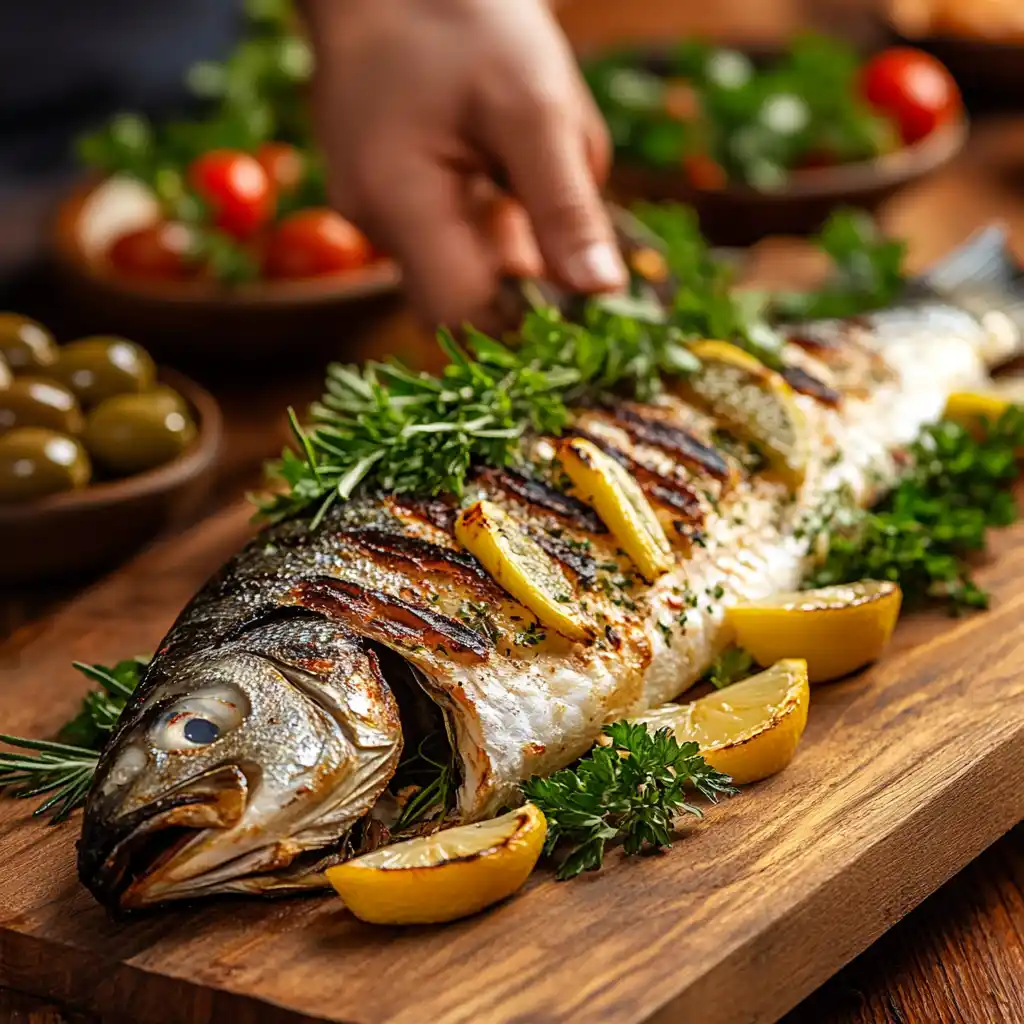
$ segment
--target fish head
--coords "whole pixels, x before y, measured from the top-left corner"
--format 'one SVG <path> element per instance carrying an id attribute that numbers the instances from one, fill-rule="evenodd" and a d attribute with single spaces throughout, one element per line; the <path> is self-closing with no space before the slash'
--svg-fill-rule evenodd
<path id="1" fill-rule="evenodd" d="M 295 861 L 304 853 L 337 844 L 376 801 L 396 768 L 402 742 L 397 705 L 372 653 L 353 642 L 330 658 L 286 660 L 266 650 L 236 649 L 223 654 L 185 660 L 172 670 L 154 663 L 157 674 L 127 708 L 101 760 L 86 805 L 79 855 L 79 875 L 98 899 L 110 907 L 129 908 L 220 892 L 262 892 L 285 887 L 289 872 L 301 879 Z"/>

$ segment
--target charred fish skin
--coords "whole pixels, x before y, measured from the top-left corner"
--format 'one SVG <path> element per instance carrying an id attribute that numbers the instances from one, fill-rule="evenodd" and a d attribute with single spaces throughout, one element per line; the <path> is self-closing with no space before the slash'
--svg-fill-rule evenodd
<path id="1" fill-rule="evenodd" d="M 553 444 L 540 437 L 526 447 L 533 466 L 476 474 L 461 501 L 493 501 L 566 570 L 579 608 L 601 627 L 592 643 L 574 643 L 552 631 L 502 589 L 453 538 L 457 501 L 373 495 L 333 508 L 315 532 L 298 520 L 268 529 L 227 565 L 185 609 L 162 646 L 107 750 L 88 800 L 79 861 L 82 879 L 108 905 L 131 907 L 222 892 L 273 892 L 317 884 L 323 857 L 345 856 L 352 828 L 372 812 L 379 822 L 403 744 L 395 682 L 377 656 L 386 649 L 413 669 L 417 684 L 441 711 L 457 754 L 460 782 L 451 819 L 475 821 L 516 800 L 521 780 L 561 768 L 589 749 L 607 721 L 674 699 L 697 679 L 724 642 L 721 624 L 726 604 L 796 587 L 814 558 L 817 528 L 838 493 L 859 504 L 870 502 L 899 476 L 899 451 L 940 415 L 949 391 L 983 383 L 995 343 L 985 322 L 934 297 L 870 319 L 801 326 L 783 352 L 784 362 L 819 384 L 796 396 L 813 440 L 806 479 L 796 492 L 716 444 L 721 432 L 714 418 L 669 393 L 648 406 L 579 410 L 576 426 L 635 476 L 671 539 L 673 567 L 650 586 L 641 580 L 609 531 L 574 499 L 554 493 Z"/>

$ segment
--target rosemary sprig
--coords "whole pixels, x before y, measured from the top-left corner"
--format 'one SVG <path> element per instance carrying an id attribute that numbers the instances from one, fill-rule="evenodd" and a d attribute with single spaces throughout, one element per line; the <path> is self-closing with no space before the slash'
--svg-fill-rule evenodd
<path id="1" fill-rule="evenodd" d="M 32 812 L 34 817 L 51 812 L 51 823 L 56 824 L 64 820 L 84 800 L 96 768 L 99 754 L 86 748 L 39 740 L 33 740 L 0 734 L 0 741 L 23 750 L 39 752 L 34 756 L 0 750 L 0 791 L 7 790 L 16 797 L 27 798 L 49 794 L 46 800 Z"/>
<path id="2" fill-rule="evenodd" d="M 51 823 L 55 824 L 63 820 L 84 801 L 98 762 L 98 752 L 113 729 L 123 708 L 139 682 L 149 659 L 137 657 L 117 663 L 112 667 L 75 662 L 73 667 L 101 687 L 86 694 L 79 714 L 60 730 L 61 738 L 70 742 L 56 742 L 0 734 L 0 741 L 27 753 L 0 751 L 0 790 L 20 798 L 49 795 L 33 812 L 35 816 L 51 813 Z"/>
<path id="3" fill-rule="evenodd" d="M 711 768 L 699 754 L 696 742 L 678 743 L 667 728 L 651 735 L 644 725 L 620 721 L 605 727 L 604 732 L 612 740 L 609 746 L 597 746 L 572 769 L 564 769 L 546 778 L 534 777 L 521 785 L 523 795 L 542 810 L 549 824 L 544 849 L 549 854 L 559 847 L 566 852 L 556 876 L 562 881 L 588 870 L 597 870 L 601 866 L 607 843 L 621 838 L 626 855 L 635 854 L 646 848 L 657 850 L 669 847 L 676 818 L 683 813 L 701 817 L 701 809 L 687 801 L 688 786 L 712 802 L 736 792 L 729 777 Z"/>

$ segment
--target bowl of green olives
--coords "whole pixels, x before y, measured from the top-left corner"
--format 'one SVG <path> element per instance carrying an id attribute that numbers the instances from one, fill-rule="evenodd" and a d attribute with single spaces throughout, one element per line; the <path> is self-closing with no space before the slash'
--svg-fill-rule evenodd
<path id="1" fill-rule="evenodd" d="M 109 335 L 84 338 L 59 346 L 45 326 L 15 313 L 0 313 L 0 537 L 4 538 L 0 582 L 31 582 L 86 573 L 114 564 L 166 529 L 184 521 L 200 507 L 213 485 L 223 425 L 217 403 L 207 392 L 180 374 L 158 368 L 146 350 L 124 338 Z"/>

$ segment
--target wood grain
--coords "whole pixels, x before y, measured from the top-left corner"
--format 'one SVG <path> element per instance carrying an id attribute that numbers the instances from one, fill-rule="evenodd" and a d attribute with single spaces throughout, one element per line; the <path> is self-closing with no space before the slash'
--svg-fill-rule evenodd
<path id="1" fill-rule="evenodd" d="M 814 691 L 808 732 L 792 768 L 713 811 L 665 856 L 612 861 L 602 873 L 563 885 L 541 871 L 521 896 L 485 915 L 443 929 L 381 930 L 355 923 L 331 898 L 268 903 L 235 901 L 151 914 L 125 925 L 111 922 L 73 877 L 73 831 L 24 821 L 21 804 L 0 804 L 0 845 L 7 868 L 0 879 L 0 983 L 113 1016 L 143 1021 L 312 1020 L 364 1022 L 558 1020 L 669 1021 L 698 1006 L 706 1024 L 775 1020 L 1024 816 L 1024 679 L 1017 670 L 1024 650 L 1024 528 L 1007 533 L 982 577 L 996 596 L 992 612 L 959 621 L 928 615 L 904 623 L 886 660 L 861 678 Z M 235 508 L 151 554 L 67 608 L 0 673 L 0 723 L 14 731 L 46 734 L 65 718 L 77 699 L 65 668 L 70 657 L 100 660 L 151 648 L 184 600 L 247 532 L 246 512 Z M 403 978 L 402 986 L 381 986 L 385 974 Z"/>

